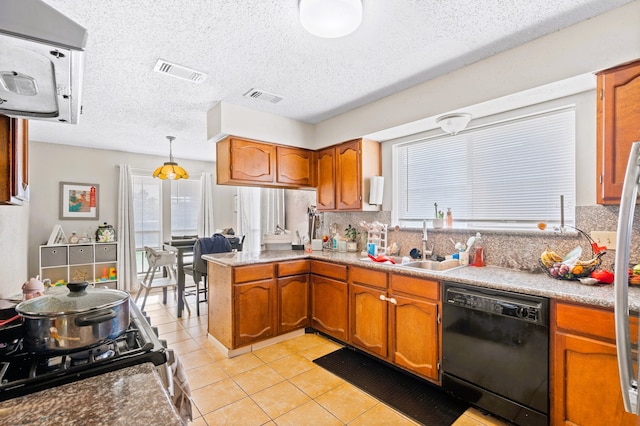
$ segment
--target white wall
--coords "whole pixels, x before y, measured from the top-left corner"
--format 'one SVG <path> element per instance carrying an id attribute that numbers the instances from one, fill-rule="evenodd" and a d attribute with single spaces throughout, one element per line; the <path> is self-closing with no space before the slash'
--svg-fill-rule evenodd
<path id="1" fill-rule="evenodd" d="M 30 142 L 30 171 L 31 191 L 28 248 L 28 267 L 29 275 L 34 276 L 38 273 L 38 246 L 46 242 L 55 224 L 61 224 L 68 237 L 72 232 L 94 234 L 97 226 L 105 222 L 116 226 L 117 214 L 117 195 L 119 171 L 116 164 L 129 164 L 132 168 L 148 170 L 150 175 L 156 167 L 167 161 L 167 157 L 146 155 L 46 143 Z M 60 181 L 91 183 L 99 184 L 99 220 L 59 220 L 59 185 Z M 226 193 L 235 189 L 215 185 L 216 209 L 216 226 L 234 226 L 233 209 L 229 208 L 230 202 Z M 212 172 L 215 176 L 215 163 L 198 161 L 176 159 L 194 178 L 204 172 Z"/>

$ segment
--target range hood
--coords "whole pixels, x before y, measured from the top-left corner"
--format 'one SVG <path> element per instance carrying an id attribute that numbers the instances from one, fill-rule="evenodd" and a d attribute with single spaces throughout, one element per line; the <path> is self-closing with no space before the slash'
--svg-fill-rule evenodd
<path id="1" fill-rule="evenodd" d="M 84 50 L 87 38 L 87 30 L 40 0 L 2 0 L 0 11 L 0 114 L 14 117 L 77 124 L 81 109 L 82 76 L 84 65 Z"/>

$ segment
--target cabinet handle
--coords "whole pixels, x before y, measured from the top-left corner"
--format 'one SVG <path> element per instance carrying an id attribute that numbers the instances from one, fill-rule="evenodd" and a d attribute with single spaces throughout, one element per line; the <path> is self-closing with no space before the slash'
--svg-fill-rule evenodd
<path id="1" fill-rule="evenodd" d="M 395 298 L 390 298 L 384 297 L 386 296 L 382 294 L 379 296 L 380 300 L 389 302 L 395 305 L 397 302 Z"/>

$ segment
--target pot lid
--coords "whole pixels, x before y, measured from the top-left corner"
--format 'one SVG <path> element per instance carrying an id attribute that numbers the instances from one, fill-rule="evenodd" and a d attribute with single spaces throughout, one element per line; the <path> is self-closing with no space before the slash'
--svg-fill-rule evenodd
<path id="1" fill-rule="evenodd" d="M 16 311 L 22 315 L 33 315 L 42 316 L 70 314 L 109 307 L 113 305 L 121 302 L 129 297 L 128 293 L 119 290 L 99 289 L 87 289 L 88 282 L 71 282 L 66 285 L 69 291 L 65 292 L 48 294 L 22 302 L 16 306 Z"/>

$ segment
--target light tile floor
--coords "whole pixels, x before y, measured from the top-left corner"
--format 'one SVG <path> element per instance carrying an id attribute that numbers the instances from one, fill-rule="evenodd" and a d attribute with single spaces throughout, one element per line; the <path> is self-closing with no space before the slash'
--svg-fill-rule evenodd
<path id="1" fill-rule="evenodd" d="M 307 334 L 230 359 L 221 354 L 207 338 L 207 315 L 195 315 L 195 299 L 189 299 L 192 313 L 185 312 L 182 318 L 176 319 L 175 300 L 171 291 L 167 305 L 162 304 L 160 295 L 151 293 L 146 303 L 145 310 L 153 326 L 157 327 L 160 335 L 177 354 L 186 370 L 192 394 L 194 419 L 191 425 L 355 425 L 417 425 L 412 420 L 350 384 L 314 364 L 311 360 L 336 350 L 341 346 L 329 340 L 314 334 Z M 473 408 L 468 410 L 455 422 L 453 426 L 505 426 L 502 422 Z M 200 312 L 206 312 L 206 304 L 202 304 Z"/>

